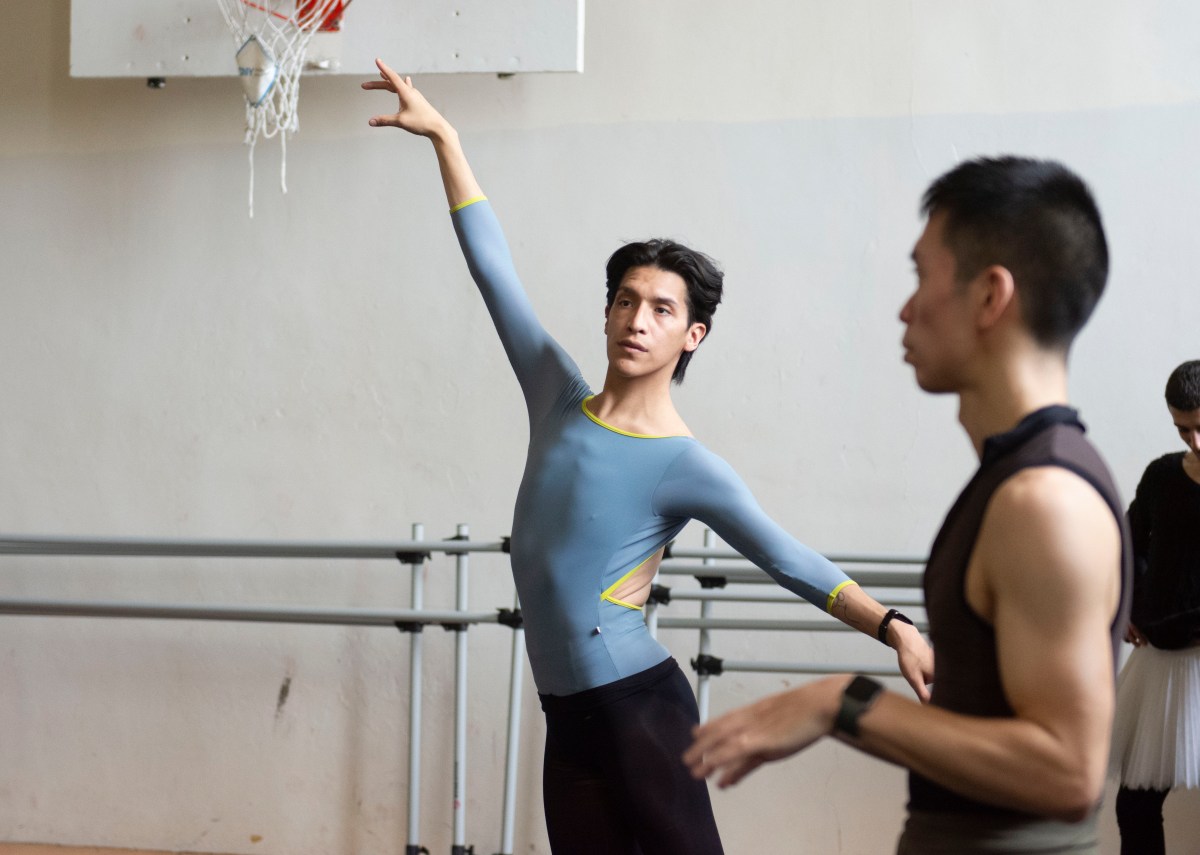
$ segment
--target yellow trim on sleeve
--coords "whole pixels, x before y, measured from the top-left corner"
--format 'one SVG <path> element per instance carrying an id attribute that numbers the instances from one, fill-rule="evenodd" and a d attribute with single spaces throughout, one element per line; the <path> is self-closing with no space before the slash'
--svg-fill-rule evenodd
<path id="1" fill-rule="evenodd" d="M 838 585 L 827 597 L 826 611 L 829 612 L 832 608 L 838 594 L 847 587 L 853 585 L 857 585 L 858 583 L 851 579 Z"/>
<path id="2" fill-rule="evenodd" d="M 637 572 L 648 560 L 656 554 L 658 550 L 644 559 L 610 586 L 601 594 L 600 599 L 632 610 L 643 611 L 643 606 L 631 603 L 618 599 L 613 596 L 613 592 L 624 582 Z"/>
<path id="3" fill-rule="evenodd" d="M 484 195 L 478 195 L 480 196 L 473 197 L 454 206 L 450 210 L 451 215 L 471 205 L 482 201 L 486 201 L 487 197 Z"/>

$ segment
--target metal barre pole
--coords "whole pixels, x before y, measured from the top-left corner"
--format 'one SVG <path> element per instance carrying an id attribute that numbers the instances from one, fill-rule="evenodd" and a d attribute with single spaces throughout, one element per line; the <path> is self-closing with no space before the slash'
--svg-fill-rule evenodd
<path id="1" fill-rule="evenodd" d="M 741 630 L 764 630 L 822 632 L 857 632 L 853 628 L 832 618 L 811 621 L 795 620 L 719 618 L 660 618 L 660 629 Z M 927 623 L 917 620 L 916 627 L 923 632 L 927 631 Z"/>
<path id="2" fill-rule="evenodd" d="M 410 637 L 409 746 L 409 772 L 408 817 L 406 855 L 418 855 L 421 849 L 420 842 L 420 765 L 422 694 L 422 632 L 412 631 Z M 423 563 L 413 563 L 411 567 L 411 605 L 414 610 L 420 610 L 423 605 Z M 424 534 L 423 525 L 414 522 L 412 529 L 413 541 L 421 540 Z"/>
<path id="3" fill-rule="evenodd" d="M 909 556 L 880 553 L 841 553 L 831 552 L 822 554 L 830 561 L 841 564 L 883 564 L 924 565 L 927 559 L 925 556 Z M 704 548 L 672 548 L 671 553 L 673 558 L 695 558 L 725 560 L 745 560 L 741 554 L 729 548 L 718 548 L 710 546 L 706 539 Z"/>
<path id="4" fill-rule="evenodd" d="M 886 676 L 897 677 L 902 675 L 896 666 L 864 666 L 853 664 L 829 664 L 738 661 L 730 660 L 722 660 L 722 672 L 765 673 L 822 674 L 856 673 L 873 676 Z"/>
<path id="5" fill-rule="evenodd" d="M 504 552 L 504 542 L 412 541 L 278 541 L 239 539 L 185 539 L 85 537 L 0 534 L 0 555 L 83 556 L 232 557 L 287 558 L 394 558 L 397 553 L 423 551 L 455 554 L 463 552 Z M 853 553 L 829 553 L 825 556 L 836 563 L 850 564 L 923 566 L 926 560 L 923 556 Z M 732 550 L 707 547 L 702 549 L 672 548 L 672 558 L 663 561 L 663 569 L 688 566 L 681 559 L 729 560 L 743 562 L 742 567 L 753 568 L 739 553 Z M 859 579 L 861 570 L 853 575 Z"/>
<path id="6" fill-rule="evenodd" d="M 680 591 L 672 588 L 671 601 L 697 601 L 763 603 L 774 603 L 803 606 L 808 604 L 796 595 L 785 591 L 771 591 L 755 594 L 724 590 L 708 589 Z M 907 593 L 890 592 L 875 598 L 885 605 L 923 605 L 924 598 L 917 592 Z"/>
<path id="7" fill-rule="evenodd" d="M 700 723 L 707 721 L 710 701 L 710 690 L 709 675 L 706 669 L 701 668 L 698 672 L 697 679 L 697 700 Z M 699 632 L 698 657 L 706 657 L 710 655 L 711 643 L 708 628 L 701 627 Z M 700 620 L 706 622 L 711 618 L 712 606 L 710 600 L 702 600 L 700 607 Z M 715 540 L 715 534 L 710 528 L 705 528 L 703 537 L 706 550 L 710 550 Z M 707 566 L 715 563 L 714 558 L 703 558 L 703 565 Z M 659 622 L 663 626 L 670 626 L 670 618 L 665 623 Z"/>
<path id="8" fill-rule="evenodd" d="M 507 735 L 501 843 L 499 855 L 513 855 L 519 747 L 520 743 L 520 717 L 523 683 L 524 645 L 524 629 L 518 626 L 514 628 L 511 653 L 510 694 L 508 709 L 508 731 Z M 519 598 L 514 594 L 514 610 L 519 611 L 520 606 Z"/>
<path id="9" fill-rule="evenodd" d="M 452 806 L 453 828 L 452 855 L 464 855 L 468 851 L 465 845 L 467 709 L 467 627 L 463 625 L 457 628 L 455 640 L 455 670 L 456 686 L 455 690 L 453 796 Z M 468 603 L 468 553 L 459 553 L 456 558 L 456 609 L 465 611 Z M 467 524 L 459 524 L 456 528 L 456 538 L 467 539 L 469 530 Z"/>
<path id="10" fill-rule="evenodd" d="M 643 606 L 644 620 L 650 635 L 652 639 L 657 639 L 658 621 L 658 604 L 652 595 Z M 651 580 L 651 584 L 652 590 L 658 579 L 658 575 L 656 570 L 655 576 Z"/>
<path id="11" fill-rule="evenodd" d="M 503 552 L 503 542 L 410 541 L 378 542 L 355 542 L 220 540 L 126 538 L 100 538 L 0 535 L 0 555 L 204 557 L 393 559 L 400 553 L 430 552 L 449 553 L 474 552 Z"/>
<path id="12" fill-rule="evenodd" d="M 0 614 L 38 616 L 170 619 L 356 626 L 394 626 L 399 623 L 448 626 L 498 622 L 496 613 L 397 609 L 390 610 L 285 606 L 252 606 L 212 604 L 190 605 L 112 601 L 69 601 L 26 599 L 0 599 Z"/>
<path id="13" fill-rule="evenodd" d="M 755 584 L 778 584 L 771 577 L 751 563 L 719 566 L 701 563 L 672 562 L 663 562 L 659 572 L 666 575 L 680 575 L 700 577 L 720 577 L 732 582 Z M 921 588 L 923 575 L 922 571 L 868 570 L 855 570 L 851 577 L 861 586 L 908 588 Z"/>

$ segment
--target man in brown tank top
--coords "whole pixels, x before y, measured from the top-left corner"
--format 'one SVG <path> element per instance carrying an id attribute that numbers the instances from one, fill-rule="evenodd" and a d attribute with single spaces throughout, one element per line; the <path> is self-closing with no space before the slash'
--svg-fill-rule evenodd
<path id="1" fill-rule="evenodd" d="M 927 224 L 912 253 L 918 286 L 902 309 L 904 357 L 925 392 L 958 394 L 960 421 L 980 458 L 980 466 L 950 511 L 933 545 L 925 575 L 926 604 L 936 661 L 932 700 L 924 706 L 861 676 L 835 675 L 759 701 L 701 726 L 685 759 L 698 777 L 719 773 L 719 786 L 730 786 L 766 761 L 784 758 L 829 735 L 911 771 L 909 817 L 899 843 L 899 854 L 1097 853 L 1096 815 L 1103 788 L 1113 711 L 1116 651 L 1128 620 L 1130 553 L 1120 499 L 1102 460 L 1085 438 L 1077 413 L 1067 406 L 1067 351 L 1103 292 L 1109 259 L 1099 212 L 1084 182 L 1057 163 L 1009 157 L 965 162 L 934 182 L 923 198 Z"/>

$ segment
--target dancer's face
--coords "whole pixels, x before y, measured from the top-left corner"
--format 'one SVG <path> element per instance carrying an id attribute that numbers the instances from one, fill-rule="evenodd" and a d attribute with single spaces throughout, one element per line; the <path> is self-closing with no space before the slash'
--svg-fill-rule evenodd
<path id="1" fill-rule="evenodd" d="M 961 389 L 963 382 L 962 369 L 975 341 L 972 306 L 967 287 L 956 280 L 956 259 L 943 240 L 943 215 L 934 212 L 911 253 L 917 278 L 916 289 L 901 309 L 899 317 L 906 327 L 903 336 L 904 360 L 913 366 L 919 387 L 930 392 L 955 392 Z"/>
<path id="2" fill-rule="evenodd" d="M 1168 406 L 1172 420 L 1181 438 L 1192 454 L 1200 457 L 1200 408 L 1190 411 L 1184 411 Z"/>
<path id="3" fill-rule="evenodd" d="M 605 331 L 610 368 L 625 376 L 634 377 L 647 376 L 664 371 L 670 376 L 682 351 L 694 351 L 706 332 L 705 324 L 689 322 L 686 282 L 677 274 L 654 267 L 633 267 L 626 273 L 606 313 Z"/>

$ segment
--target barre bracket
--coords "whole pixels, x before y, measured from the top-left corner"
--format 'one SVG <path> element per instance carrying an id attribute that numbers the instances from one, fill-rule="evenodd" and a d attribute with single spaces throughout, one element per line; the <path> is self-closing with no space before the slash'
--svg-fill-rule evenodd
<path id="1" fill-rule="evenodd" d="M 705 676 L 720 676 L 723 672 L 723 659 L 702 653 L 690 661 L 691 666 L 698 675 Z"/>
<path id="2" fill-rule="evenodd" d="M 497 622 L 513 629 L 518 629 L 523 628 L 523 615 L 519 608 L 515 609 L 501 608 L 497 610 Z"/>
<path id="3" fill-rule="evenodd" d="M 455 535 L 445 538 L 446 541 L 469 541 L 469 535 L 456 534 Z M 466 552 L 456 552 L 448 550 L 444 553 L 448 556 L 461 556 L 467 554 Z"/>
<path id="4" fill-rule="evenodd" d="M 402 563 L 413 565 L 417 565 L 423 563 L 431 558 L 431 553 L 427 551 L 396 551 L 396 558 Z"/>

